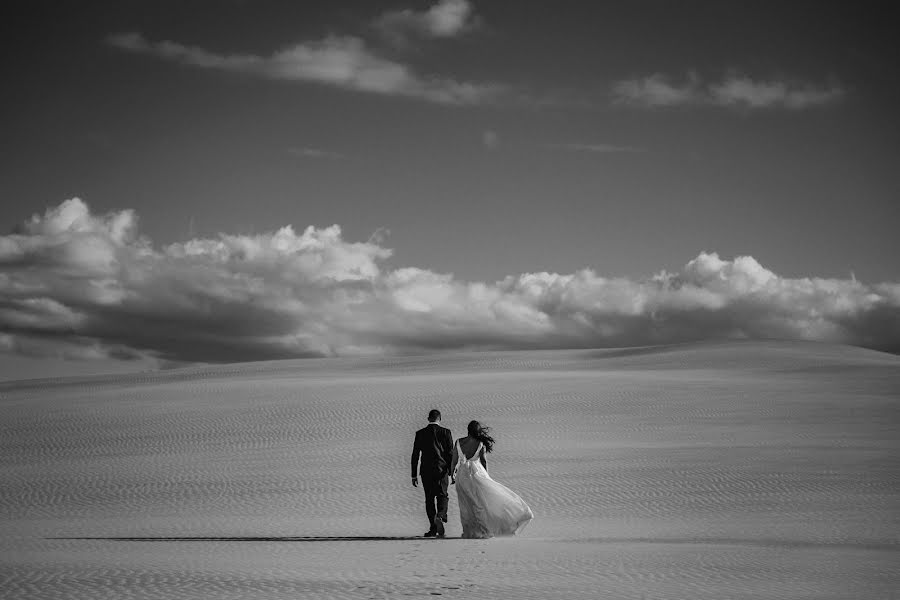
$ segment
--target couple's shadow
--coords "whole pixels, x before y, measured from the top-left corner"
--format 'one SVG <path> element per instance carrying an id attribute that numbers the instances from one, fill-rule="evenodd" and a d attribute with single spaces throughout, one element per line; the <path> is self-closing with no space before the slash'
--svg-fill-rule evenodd
<path id="1" fill-rule="evenodd" d="M 190 542 L 310 542 L 367 541 L 407 541 L 427 539 L 434 539 L 421 536 L 172 536 L 138 537 L 134 536 L 122 537 L 117 536 L 113 537 L 53 537 L 44 539 L 61 540 L 95 540 L 118 541 L 147 542 L 177 542 L 181 541 Z"/>

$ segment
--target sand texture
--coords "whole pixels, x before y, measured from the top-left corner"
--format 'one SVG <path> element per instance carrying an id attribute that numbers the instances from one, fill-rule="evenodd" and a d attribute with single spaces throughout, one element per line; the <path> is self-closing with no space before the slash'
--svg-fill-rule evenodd
<path id="1" fill-rule="evenodd" d="M 852 347 L 776 342 L 734 342 L 620 350 L 465 353 L 419 357 L 304 360 L 202 367 L 164 372 L 0 383 L 0 595 L 3 599 L 386 598 L 390 597 L 699 599 L 900 599 L 900 357 Z M 524 497 L 536 517 L 520 538 L 487 540 L 416 539 L 426 528 L 422 493 L 408 482 L 413 434 L 432 406 L 442 409 L 445 423 L 459 438 L 472 417 L 494 427 L 498 445 L 489 458 L 490 475 Z M 448 536 L 457 537 L 461 531 L 452 487 Z"/>

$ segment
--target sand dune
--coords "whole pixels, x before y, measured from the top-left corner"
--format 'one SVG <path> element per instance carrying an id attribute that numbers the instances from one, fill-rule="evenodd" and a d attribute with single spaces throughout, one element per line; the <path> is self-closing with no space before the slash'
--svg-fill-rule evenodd
<path id="1" fill-rule="evenodd" d="M 405 595 L 498 598 L 895 598 L 900 578 L 900 357 L 858 348 L 789 342 L 725 342 L 628 349 L 444 354 L 412 357 L 301 360 L 199 367 L 165 372 L 0 382 L 0 596 L 7 598 L 295 598 L 300 597 L 379 598 Z M 408 485 L 408 463 L 412 437 L 433 405 L 443 410 L 445 424 L 461 436 L 470 417 L 494 426 L 499 444 L 489 459 L 492 476 L 522 494 L 537 516 L 521 538 L 483 541 L 410 539 L 425 530 L 421 491 Z M 460 534 L 453 492 L 448 536 Z"/>

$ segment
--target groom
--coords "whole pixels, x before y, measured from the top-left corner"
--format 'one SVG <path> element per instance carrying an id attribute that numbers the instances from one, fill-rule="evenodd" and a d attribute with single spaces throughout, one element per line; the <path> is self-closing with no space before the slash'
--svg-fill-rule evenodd
<path id="1" fill-rule="evenodd" d="M 416 432 L 414 446 L 411 459 L 412 481 L 413 486 L 418 486 L 417 467 L 421 453 L 421 466 L 419 470 L 426 499 L 426 512 L 431 526 L 424 537 L 444 537 L 445 533 L 444 525 L 447 521 L 449 470 L 452 457 L 453 444 L 451 430 L 440 426 L 441 414 L 439 410 L 433 409 L 428 414 L 429 425 Z"/>

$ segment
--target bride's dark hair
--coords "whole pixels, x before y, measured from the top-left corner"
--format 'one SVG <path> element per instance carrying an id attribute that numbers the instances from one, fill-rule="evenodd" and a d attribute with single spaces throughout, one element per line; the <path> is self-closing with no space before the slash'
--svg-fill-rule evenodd
<path id="1" fill-rule="evenodd" d="M 495 439 L 489 435 L 491 430 L 491 427 L 482 426 L 478 421 L 474 420 L 469 422 L 467 430 L 469 436 L 478 440 L 484 445 L 486 452 L 491 452 Z"/>

